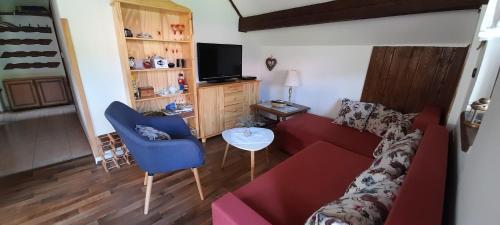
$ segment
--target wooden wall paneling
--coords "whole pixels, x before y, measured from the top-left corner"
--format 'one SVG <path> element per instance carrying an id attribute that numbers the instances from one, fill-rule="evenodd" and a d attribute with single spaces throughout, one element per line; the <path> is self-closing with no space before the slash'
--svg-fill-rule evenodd
<path id="1" fill-rule="evenodd" d="M 412 94 L 408 95 L 407 101 L 404 107 L 407 110 L 411 112 L 416 112 L 425 107 L 426 104 L 435 104 L 433 103 L 429 103 L 424 101 L 420 101 L 421 98 L 426 98 L 427 93 L 432 93 L 430 84 L 434 81 L 434 76 L 423 76 L 420 74 L 434 74 L 437 68 L 439 62 L 436 58 L 441 55 L 442 49 L 440 48 L 426 47 L 421 50 L 422 54 L 420 58 L 420 62 L 415 73 L 412 84 L 410 90 L 411 93 L 419 93 L 417 94 Z M 421 90 L 420 92 L 417 90 Z"/>
<path id="2" fill-rule="evenodd" d="M 31 79 L 13 79 L 11 80 L 4 80 L 4 85 L 9 102 L 11 107 L 14 111 L 23 109 L 36 108 L 41 106 L 34 81 Z"/>
<path id="3" fill-rule="evenodd" d="M 373 51 L 363 91 L 361 100 L 364 101 L 381 103 L 390 108 L 396 109 L 405 112 L 420 112 L 427 105 L 434 105 L 440 107 L 446 116 L 453 100 L 466 56 L 468 47 L 375 47 Z"/>
<path id="4" fill-rule="evenodd" d="M 370 74 L 370 76 L 367 75 L 365 79 L 364 89 L 369 91 L 363 91 L 361 99 L 367 102 L 374 102 L 378 99 L 384 100 L 384 92 L 386 85 L 390 85 L 389 78 L 388 76 L 394 53 L 396 49 L 391 47 L 374 47 L 372 53 L 368 70 L 367 74 Z"/>
<path id="5" fill-rule="evenodd" d="M 69 103 L 69 99 L 67 93 L 68 93 L 65 79 L 61 77 L 54 77 L 52 78 L 47 78 L 35 79 L 34 81 L 36 85 L 39 96 L 39 99 L 42 106 L 60 105 Z"/>

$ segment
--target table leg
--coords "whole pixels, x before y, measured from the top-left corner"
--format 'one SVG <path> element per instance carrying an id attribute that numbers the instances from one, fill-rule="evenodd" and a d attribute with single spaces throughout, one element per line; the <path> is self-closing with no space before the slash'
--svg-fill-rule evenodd
<path id="1" fill-rule="evenodd" d="M 253 181 L 255 172 L 255 153 L 253 150 L 251 153 L 251 181 Z"/>
<path id="2" fill-rule="evenodd" d="M 222 163 L 221 168 L 222 170 L 224 167 L 227 155 L 229 148 L 230 144 L 229 146 L 229 142 L 226 146 L 224 154 Z"/>
<path id="3" fill-rule="evenodd" d="M 269 159 L 269 151 L 270 151 L 269 147 L 266 147 L 266 151 L 265 149 L 267 163 L 269 164 L 270 160 Z"/>

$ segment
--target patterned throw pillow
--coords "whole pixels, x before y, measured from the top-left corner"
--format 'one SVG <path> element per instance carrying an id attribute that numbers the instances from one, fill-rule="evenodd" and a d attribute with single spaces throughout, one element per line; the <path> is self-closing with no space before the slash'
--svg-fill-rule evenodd
<path id="1" fill-rule="evenodd" d="M 383 138 L 375 149 L 372 155 L 376 158 L 384 152 L 386 152 L 389 148 L 391 144 L 395 142 L 400 140 L 405 137 L 407 133 L 407 129 L 404 126 L 393 124 L 387 131 L 384 135 Z"/>
<path id="2" fill-rule="evenodd" d="M 142 136 L 146 138 L 151 141 L 158 140 L 171 140 L 171 139 L 170 135 L 166 133 L 149 126 L 141 125 L 136 125 L 135 130 Z"/>
<path id="3" fill-rule="evenodd" d="M 345 195 L 339 199 L 322 207 L 309 217 L 305 224 L 306 225 L 382 225 L 387 217 L 401 186 L 405 176 L 404 175 L 394 180 L 390 180 L 385 182 L 381 182 L 355 193 Z"/>
<path id="4" fill-rule="evenodd" d="M 391 144 L 389 148 L 374 160 L 369 168 L 356 177 L 356 178 L 347 189 L 346 193 L 354 193 L 377 183 L 388 180 L 392 180 L 406 173 L 406 172 L 410 165 L 411 160 L 415 153 L 422 135 L 421 131 L 417 130 L 403 137 L 402 139 Z"/>
<path id="5" fill-rule="evenodd" d="M 374 110 L 369 117 L 366 126 L 367 131 L 376 135 L 382 138 L 391 126 L 399 125 L 405 129 L 409 129 L 412 124 L 411 120 L 419 114 L 404 114 L 400 112 L 387 108 L 381 104 L 377 104 Z"/>
<path id="6" fill-rule="evenodd" d="M 375 104 L 356 101 L 352 101 L 348 99 L 343 99 L 341 103 L 341 108 L 337 117 L 332 121 L 337 124 L 351 127 L 360 130 L 358 131 L 362 131 L 365 129 L 366 123 L 370 115 L 375 108 Z"/>

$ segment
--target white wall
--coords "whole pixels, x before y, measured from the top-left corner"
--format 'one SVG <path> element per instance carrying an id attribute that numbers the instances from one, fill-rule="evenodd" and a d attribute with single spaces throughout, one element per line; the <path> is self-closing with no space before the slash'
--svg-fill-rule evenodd
<path id="1" fill-rule="evenodd" d="M 104 116 L 104 112 L 107 106 L 113 101 L 119 101 L 126 102 L 126 95 L 120 62 L 111 5 L 109 1 L 99 0 L 87 0 L 83 1 L 63 0 L 56 0 L 54 6 L 60 17 L 67 18 L 68 20 L 73 40 L 83 84 L 89 105 L 89 109 L 94 125 L 95 132 L 97 135 L 111 132 L 113 129 Z"/>
<path id="2" fill-rule="evenodd" d="M 497 191 L 500 190 L 500 180 L 498 174 L 498 161 L 500 158 L 500 138 L 497 137 L 500 132 L 500 81 L 498 81 L 494 91 L 492 103 L 484 118 L 482 125 L 478 133 L 475 142 L 467 154 L 459 151 L 458 174 L 457 200 L 455 214 L 455 225 L 468 225 L 472 224 L 491 225 L 499 224 L 500 214 L 500 208 L 498 205 L 500 198 Z M 496 44 L 500 44 L 500 38 L 490 41 Z M 488 54 L 485 54 L 485 59 L 492 56 Z M 500 58 L 491 58 L 498 62 Z"/>
<path id="3" fill-rule="evenodd" d="M 470 103 L 484 97 L 490 97 L 500 68 L 500 42 L 490 41 L 487 45 L 485 56 L 489 56 L 484 58 L 475 83 L 474 88 L 470 97 L 469 102 Z"/>
<path id="4" fill-rule="evenodd" d="M 360 98 L 373 46 L 397 45 L 424 46 L 466 46 L 471 43 L 478 19 L 479 13 L 475 10 L 449 12 L 413 15 L 325 24 L 250 32 L 244 35 L 247 42 L 258 43 L 260 49 L 256 54 L 257 58 L 253 60 L 260 69 L 259 74 L 263 81 L 261 95 L 264 100 L 273 99 L 287 99 L 287 88 L 282 85 L 287 69 L 298 69 L 301 73 L 303 84 L 295 90 L 295 101 L 312 107 L 311 113 L 333 117 L 337 100 L 345 97 L 356 99 Z M 264 59 L 271 55 L 278 60 L 277 66 L 271 73 L 264 67 Z"/>

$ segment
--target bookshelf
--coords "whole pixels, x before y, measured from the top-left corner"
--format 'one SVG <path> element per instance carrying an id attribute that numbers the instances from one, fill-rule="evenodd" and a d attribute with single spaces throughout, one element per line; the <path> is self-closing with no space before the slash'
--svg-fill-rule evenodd
<path id="1" fill-rule="evenodd" d="M 181 115 L 192 129 L 199 135 L 197 94 L 197 89 L 194 66 L 193 26 L 191 10 L 169 0 L 113 0 L 112 4 L 116 30 L 118 40 L 124 79 L 129 98 L 129 104 L 138 111 L 145 113 L 159 111 L 172 102 L 189 104 L 193 106 L 193 112 Z M 144 68 L 140 65 L 130 69 L 129 62 L 129 57 L 136 59 L 136 65 L 148 57 L 159 56 L 176 65 L 171 68 Z M 188 88 L 182 92 L 174 93 L 165 93 L 173 87 L 180 90 L 178 80 L 180 72 L 183 76 Z M 156 94 L 150 97 L 139 97 L 137 87 L 153 87 Z M 138 37 L 139 32 L 150 34 L 150 38 Z M 126 37 L 124 29 L 128 29 L 132 32 L 133 36 Z M 177 66 L 177 59 L 184 59 L 184 66 Z"/>

